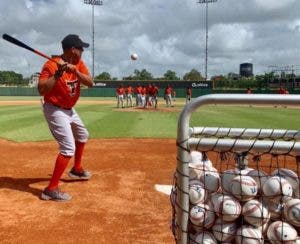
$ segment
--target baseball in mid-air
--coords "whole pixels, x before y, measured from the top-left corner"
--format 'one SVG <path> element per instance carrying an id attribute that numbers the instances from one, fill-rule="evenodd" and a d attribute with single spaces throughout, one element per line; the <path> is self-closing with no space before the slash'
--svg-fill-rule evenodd
<path id="1" fill-rule="evenodd" d="M 134 54 L 131 54 L 131 60 L 137 60 L 138 59 L 138 55 L 136 53 L 132 53 Z"/>

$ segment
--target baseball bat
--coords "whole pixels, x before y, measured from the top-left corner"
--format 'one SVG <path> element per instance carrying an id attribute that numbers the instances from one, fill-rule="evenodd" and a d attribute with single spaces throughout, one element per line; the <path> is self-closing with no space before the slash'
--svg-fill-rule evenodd
<path id="1" fill-rule="evenodd" d="M 7 34 L 3 34 L 2 37 L 5 40 L 14 44 L 18 46 L 26 49 L 36 54 L 49 60 L 58 64 L 58 62 L 45 54 L 44 54 L 41 52 L 32 48 L 24 43 L 11 36 Z"/>

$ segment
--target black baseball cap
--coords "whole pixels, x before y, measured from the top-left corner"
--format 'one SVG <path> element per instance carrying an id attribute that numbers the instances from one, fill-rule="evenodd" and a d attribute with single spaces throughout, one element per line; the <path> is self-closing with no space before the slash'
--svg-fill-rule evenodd
<path id="1" fill-rule="evenodd" d="M 72 34 L 70 34 L 65 37 L 64 38 L 61 43 L 62 43 L 62 48 L 64 49 L 68 48 L 77 47 L 85 48 L 89 47 L 89 44 L 84 42 L 80 39 L 78 35 Z"/>

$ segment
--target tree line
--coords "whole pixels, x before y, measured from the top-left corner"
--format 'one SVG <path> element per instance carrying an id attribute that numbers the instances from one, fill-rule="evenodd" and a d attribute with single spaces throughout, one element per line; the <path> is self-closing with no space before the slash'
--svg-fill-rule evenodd
<path id="1" fill-rule="evenodd" d="M 227 75 L 221 75 L 215 76 L 211 78 L 211 82 L 213 82 L 213 88 L 221 89 L 226 88 L 268 88 L 271 82 L 277 82 L 285 84 L 287 82 L 293 82 L 296 78 L 295 74 L 288 74 L 283 77 L 277 75 L 273 72 L 257 75 L 250 77 L 240 77 L 237 75 L 232 75 L 231 73 Z M 122 80 L 142 80 L 177 81 L 204 81 L 205 79 L 202 75 L 198 70 L 194 69 L 184 74 L 182 78 L 178 76 L 176 72 L 171 70 L 167 70 L 162 77 L 154 77 L 150 72 L 145 69 L 139 70 L 136 69 L 131 75 L 122 78 Z M 30 78 L 24 78 L 22 74 L 17 73 L 13 71 L 0 71 L 0 86 L 28 86 Z M 118 80 L 118 78 L 114 77 L 113 78 L 109 72 L 102 72 L 94 77 L 94 79 L 99 81 L 104 80 Z"/>

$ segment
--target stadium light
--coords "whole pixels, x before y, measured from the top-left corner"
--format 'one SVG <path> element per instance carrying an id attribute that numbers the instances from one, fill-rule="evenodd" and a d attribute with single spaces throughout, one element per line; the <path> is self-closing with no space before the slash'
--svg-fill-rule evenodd
<path id="1" fill-rule="evenodd" d="M 84 4 L 87 4 L 92 5 L 92 77 L 94 80 L 94 60 L 95 56 L 94 39 L 94 32 L 95 34 L 94 27 L 94 6 L 96 5 L 100 6 L 98 5 L 103 5 L 103 1 L 99 0 L 84 0 Z"/>
<path id="2" fill-rule="evenodd" d="M 198 3 L 203 4 L 205 3 L 206 5 L 206 40 L 205 57 L 205 80 L 207 80 L 207 71 L 208 55 L 208 3 L 218 2 L 216 1 L 218 0 L 199 0 Z"/>

